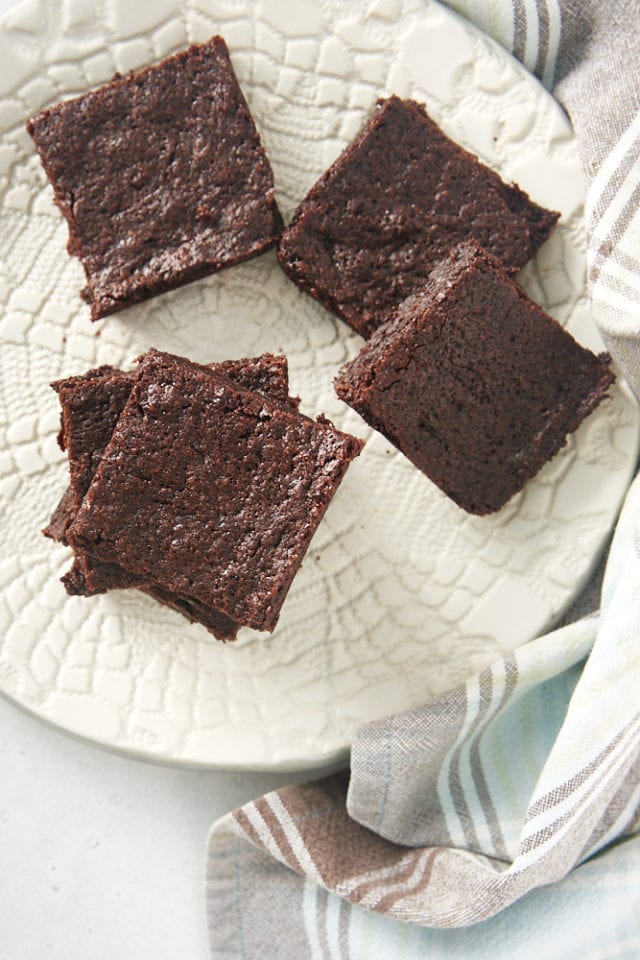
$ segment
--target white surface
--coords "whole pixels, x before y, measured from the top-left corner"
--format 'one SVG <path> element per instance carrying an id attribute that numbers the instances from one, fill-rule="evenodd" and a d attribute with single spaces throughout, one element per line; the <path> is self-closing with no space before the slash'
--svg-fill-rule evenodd
<path id="1" fill-rule="evenodd" d="M 208 960 L 204 894 L 204 862 L 207 833 L 214 820 L 241 803 L 298 778 L 274 774 L 228 774 L 163 767 L 120 757 L 84 744 L 46 727 L 0 698 L 0 959 L 8 960 Z"/>
<path id="2" fill-rule="evenodd" d="M 12 52 L 3 75 L 0 225 L 7 255 L 0 271 L 2 400 L 5 427 L 0 499 L 11 505 L 0 521 L 0 689 L 37 714 L 71 731 L 126 751 L 194 764 L 282 769 L 330 761 L 345 751 L 358 724 L 440 694 L 543 629 L 567 606 L 587 576 L 614 518 L 635 459 L 638 417 L 635 405 L 621 388 L 589 418 L 563 451 L 499 515 L 473 519 L 456 507 L 377 434 L 351 467 L 294 582 L 273 637 L 245 633 L 237 644 L 224 646 L 137 591 L 118 591 L 92 599 L 67 598 L 57 578 L 69 564 L 68 552 L 39 535 L 66 482 L 64 458 L 55 442 L 59 411 L 49 381 L 100 363 L 124 364 L 151 345 L 205 361 L 283 349 L 289 357 L 293 392 L 301 394 L 305 412 L 324 411 L 345 429 L 365 435 L 365 425 L 333 393 L 332 380 L 340 363 L 359 349 L 360 338 L 294 287 L 279 269 L 272 253 L 121 313 L 92 328 L 77 291 L 83 284 L 81 267 L 65 253 L 66 228 L 23 125 L 25 115 L 69 95 L 219 31 L 227 37 L 233 60 L 274 166 L 277 192 L 285 217 L 359 127 L 379 94 L 394 92 L 424 100 L 445 129 L 540 201 L 563 210 L 563 223 L 522 276 L 530 292 L 589 346 L 596 342 L 586 303 L 581 171 L 574 140 L 562 112 L 535 80 L 503 51 L 446 9 L 425 0 L 297 2 L 295 8 L 268 0 L 208 4 L 192 0 L 146 4 L 108 0 L 93 12 L 90 3 L 32 1 L 0 28 L 0 48 Z"/>

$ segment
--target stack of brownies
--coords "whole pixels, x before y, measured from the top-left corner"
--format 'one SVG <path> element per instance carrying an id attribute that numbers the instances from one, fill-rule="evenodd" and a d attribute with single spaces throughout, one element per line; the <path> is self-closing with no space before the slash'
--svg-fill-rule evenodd
<path id="1" fill-rule="evenodd" d="M 361 133 L 313 187 L 285 230 L 275 200 L 272 171 L 221 37 L 41 113 L 27 124 L 70 230 L 69 251 L 80 258 L 88 280 L 84 294 L 94 320 L 184 283 L 247 259 L 278 243 L 278 263 L 293 281 L 368 340 L 357 357 L 340 371 L 335 390 L 464 510 L 482 515 L 498 510 L 559 450 L 586 415 L 602 400 L 613 379 L 607 360 L 582 348 L 511 279 L 548 238 L 558 219 L 448 138 L 418 103 L 393 96 L 379 101 Z M 328 421 L 303 418 L 289 394 L 286 359 L 270 356 L 205 366 L 152 350 L 139 359 L 136 374 L 103 367 L 54 383 L 62 406 L 61 445 L 68 451 L 71 482 L 45 533 L 74 547 L 75 560 L 64 580 L 68 592 L 87 595 L 132 585 L 208 627 L 218 638 L 232 639 L 241 625 L 271 630 L 314 531 L 361 442 L 336 430 Z"/>
<path id="2" fill-rule="evenodd" d="M 136 587 L 205 626 L 219 639 L 233 640 L 240 626 L 273 631 L 283 602 L 312 537 L 351 460 L 360 453 L 362 442 L 340 432 L 322 418 L 314 422 L 298 412 L 296 400 L 289 397 L 286 359 L 269 355 L 247 360 L 205 366 L 153 350 L 139 358 L 135 375 L 104 367 L 55 383 L 63 413 L 59 440 L 69 457 L 70 484 L 45 534 L 74 547 L 74 564 L 63 581 L 70 594 L 92 595 L 113 588 Z"/>

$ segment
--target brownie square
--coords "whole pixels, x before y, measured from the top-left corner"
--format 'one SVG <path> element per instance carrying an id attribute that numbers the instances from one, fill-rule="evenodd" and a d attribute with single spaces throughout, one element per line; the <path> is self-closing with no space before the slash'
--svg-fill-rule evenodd
<path id="1" fill-rule="evenodd" d="M 470 241 L 459 246 L 433 272 L 424 290 L 408 298 L 364 346 L 356 359 L 343 367 L 335 382 L 337 394 L 361 414 L 369 424 L 382 433 L 455 502 L 469 513 L 483 515 L 499 510 L 566 442 L 566 438 L 601 401 L 614 379 L 606 355 L 598 357 L 578 344 L 558 323 L 543 312 L 505 272 L 497 260 Z"/>
<path id="2" fill-rule="evenodd" d="M 50 522 L 43 532 L 54 540 L 66 543 L 66 529 L 74 517 L 86 493 L 132 388 L 135 377 L 135 371 L 122 371 L 107 364 L 81 375 L 56 381 L 51 385 L 58 394 L 62 410 L 58 442 L 61 449 L 68 452 L 70 483 L 54 512 Z M 298 410 L 299 399 L 288 396 L 288 366 L 286 357 L 264 354 L 258 357 L 215 363 L 210 366 L 248 389 L 267 394 Z"/>
<path id="3" fill-rule="evenodd" d="M 66 532 L 75 517 L 131 391 L 135 374 L 104 365 L 85 374 L 56 382 L 52 385 L 58 394 L 62 409 L 59 444 L 69 455 L 70 483 L 52 517 L 50 524 L 43 532 L 53 539 L 66 543 Z M 72 567 L 62 579 L 68 594 L 88 596 L 116 588 L 137 587 L 196 622 L 202 623 L 221 640 L 235 639 L 239 625 L 223 614 L 191 598 L 173 594 L 116 564 L 102 562 L 77 549 Z M 210 365 L 248 389 L 266 393 L 297 410 L 298 399 L 288 397 L 288 365 L 285 357 L 267 354 L 257 357 Z"/>
<path id="4" fill-rule="evenodd" d="M 235 76 L 224 40 L 218 35 L 203 45 L 196 45 L 154 66 L 117 78 L 104 87 L 41 112 L 26 123 L 69 228 L 69 252 L 81 259 L 88 283 L 84 293 L 93 321 L 150 297 L 259 254 L 276 243 L 283 224 L 274 197 L 272 172 L 248 107 Z"/>
<path id="5" fill-rule="evenodd" d="M 81 375 L 56 381 L 51 386 L 57 392 L 61 406 L 61 422 L 58 438 L 59 447 L 67 452 L 70 476 L 70 483 L 52 517 L 50 524 L 43 532 L 53 539 L 66 543 L 66 530 L 74 518 L 91 481 L 115 426 L 133 386 L 134 372 L 123 372 L 107 364 Z"/>
<path id="6" fill-rule="evenodd" d="M 515 185 L 506 185 L 499 176 L 446 136 L 419 103 L 394 97 L 379 101 L 365 127 L 305 197 L 282 236 L 278 251 L 279 264 L 294 282 L 367 338 L 399 302 L 421 287 L 433 268 L 457 243 L 472 237 L 500 259 L 509 273 L 516 273 L 534 254 L 553 229 L 560 214 L 543 209 Z"/>
<path id="7" fill-rule="evenodd" d="M 69 542 L 105 563 L 116 563 L 128 571 L 146 577 L 164 589 L 195 599 L 254 629 L 273 630 L 287 592 L 312 537 L 351 460 L 360 452 L 363 443 L 334 429 L 327 421 L 312 421 L 276 400 L 243 388 L 217 371 L 153 350 L 140 359 L 135 385 L 68 535 Z"/>

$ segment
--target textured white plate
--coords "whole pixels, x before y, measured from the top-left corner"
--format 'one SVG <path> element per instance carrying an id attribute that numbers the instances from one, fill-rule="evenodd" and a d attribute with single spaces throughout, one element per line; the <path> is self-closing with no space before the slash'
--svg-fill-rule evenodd
<path id="1" fill-rule="evenodd" d="M 599 348 L 586 301 L 581 169 L 572 133 L 560 110 L 538 84 L 499 48 L 438 4 L 421 0 L 295 0 L 155 0 L 151 3 L 33 0 L 5 21 L 0 30 L 0 244 L 0 360 L 2 372 L 0 463 L 0 690 L 46 720 L 102 744 L 158 759 L 223 767 L 288 768 L 332 762 L 346 750 L 356 725 L 439 694 L 546 627 L 565 609 L 589 574 L 617 512 L 636 457 L 639 415 L 625 388 L 618 387 L 557 458 L 499 515 L 482 519 L 466 516 L 376 434 L 351 469 L 313 542 L 272 637 L 243 632 L 237 645 L 225 646 L 134 590 L 88 600 L 67 598 L 58 578 L 70 562 L 67 551 L 46 541 L 39 533 L 66 482 L 64 459 L 55 442 L 59 411 L 49 381 L 101 363 L 125 364 L 150 345 L 206 361 L 273 351 L 287 352 L 293 388 L 311 415 L 323 410 L 345 429 L 369 437 L 361 420 L 334 396 L 331 384 L 338 365 L 358 351 L 360 339 L 285 279 L 272 253 L 91 326 L 77 292 L 83 283 L 81 267 L 65 253 L 66 229 L 23 126 L 25 118 L 42 107 L 219 32 L 225 36 L 274 168 L 284 218 L 357 130 L 378 95 L 394 92 L 424 100 L 447 131 L 542 203 L 563 211 L 561 227 L 521 277 L 530 293 L 587 345 Z"/>

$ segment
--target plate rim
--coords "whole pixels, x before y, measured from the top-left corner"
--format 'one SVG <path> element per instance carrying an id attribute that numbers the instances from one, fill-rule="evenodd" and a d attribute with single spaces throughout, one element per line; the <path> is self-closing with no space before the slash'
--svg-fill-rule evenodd
<path id="1" fill-rule="evenodd" d="M 271 759 L 264 763 L 243 757 L 233 764 L 214 760 L 191 758 L 161 750 L 157 751 L 141 748 L 80 731 L 71 723 L 62 723 L 18 699 L 0 680 L 0 695 L 26 713 L 56 730 L 110 752 L 142 761 L 190 769 L 235 772 L 243 771 L 290 772 L 313 768 L 322 769 L 345 765 L 348 761 L 350 745 L 319 755 L 310 756 L 303 751 L 287 751 L 287 759 L 280 761 Z M 508 58 L 516 67 L 519 73 L 540 88 L 546 97 L 566 119 L 564 111 L 548 90 L 505 48 L 473 22 L 437 0 L 428 0 L 427 6 L 439 7 L 447 17 L 464 24 L 465 29 L 476 32 L 504 58 Z M 624 493 L 612 519 L 611 527 L 602 535 L 599 547 L 592 556 L 590 564 L 557 617 L 561 618 L 576 600 L 589 581 L 602 556 L 624 500 Z M 637 402 L 632 392 L 620 375 L 617 382 L 636 409 L 635 447 L 630 462 L 637 461 L 640 444 L 640 422 Z M 0 16 L 0 34 L 10 27 L 9 20 L 28 5 L 28 0 L 22 0 L 15 7 Z M 174 0 L 175 13 L 183 9 L 182 0 Z M 633 476 L 632 467 L 625 486 L 626 492 Z"/>

